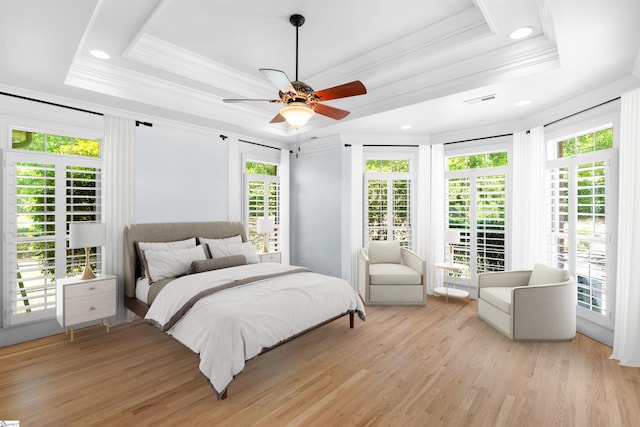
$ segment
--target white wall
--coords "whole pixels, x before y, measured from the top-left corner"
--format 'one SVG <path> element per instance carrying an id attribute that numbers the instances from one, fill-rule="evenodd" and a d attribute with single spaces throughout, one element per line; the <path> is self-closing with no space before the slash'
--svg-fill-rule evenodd
<path id="1" fill-rule="evenodd" d="M 324 153 L 292 158 L 291 163 L 291 250 L 291 264 L 307 267 L 316 272 L 342 278 L 342 241 L 350 239 L 348 235 L 343 236 L 342 221 L 343 214 L 342 205 L 342 151 L 332 151 Z"/>
<path id="2" fill-rule="evenodd" d="M 207 221 L 227 220 L 227 150 L 226 143 L 220 141 L 216 132 L 192 132 L 187 129 L 172 129 L 168 124 L 154 123 L 154 128 L 142 127 L 137 129 L 135 177 L 136 207 L 136 223 Z"/>

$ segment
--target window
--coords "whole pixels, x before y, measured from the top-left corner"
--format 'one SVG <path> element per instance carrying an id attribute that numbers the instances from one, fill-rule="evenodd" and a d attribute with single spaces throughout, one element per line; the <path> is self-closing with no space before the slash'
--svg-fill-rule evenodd
<path id="1" fill-rule="evenodd" d="M 12 133 L 12 148 L 7 154 L 7 164 L 5 169 L 6 197 L 7 203 L 5 215 L 7 235 L 7 272 L 5 286 L 5 311 L 8 325 L 55 316 L 56 303 L 55 286 L 56 278 L 81 273 L 84 265 L 84 251 L 80 249 L 67 249 L 68 223 L 82 221 L 99 221 L 101 208 L 101 162 L 99 158 L 99 141 L 59 136 L 14 129 Z M 100 269 L 100 251 L 94 254 L 94 268 Z"/>
<path id="2" fill-rule="evenodd" d="M 403 246 L 413 249 L 413 221 L 414 203 L 412 197 L 412 192 L 414 177 L 411 169 L 412 161 L 409 157 L 400 159 L 378 158 L 368 158 L 365 164 L 366 200 L 367 204 L 365 208 L 366 221 L 365 240 L 399 240 Z"/>
<path id="3" fill-rule="evenodd" d="M 454 246 L 454 261 L 470 266 L 472 277 L 481 272 L 504 271 L 506 262 L 505 257 L 506 192 L 507 176 L 507 151 L 484 153 L 446 157 L 445 187 L 446 201 L 445 223 L 448 228 L 457 229 L 461 231 L 461 244 Z"/>
<path id="4" fill-rule="evenodd" d="M 275 222 L 275 231 L 268 236 L 268 247 L 270 252 L 279 250 L 280 201 L 280 191 L 278 171 L 278 165 L 264 162 L 250 161 L 245 161 L 246 212 L 245 216 L 248 233 L 248 239 L 252 242 L 254 249 L 258 252 L 262 252 L 264 241 L 264 235 L 257 233 L 257 220 L 260 218 L 272 218 Z"/>
<path id="5" fill-rule="evenodd" d="M 578 284 L 577 304 L 582 315 L 606 325 L 610 318 L 610 303 L 607 297 L 609 269 L 613 267 L 609 255 L 612 251 L 610 221 L 615 214 L 616 204 L 612 199 L 610 190 L 612 178 L 615 174 L 612 167 L 613 128 L 609 126 L 559 140 L 550 142 L 553 158 L 547 162 L 546 189 L 548 202 L 546 208 L 547 240 L 547 251 L 550 263 L 560 268 L 568 269 L 576 279 Z"/>

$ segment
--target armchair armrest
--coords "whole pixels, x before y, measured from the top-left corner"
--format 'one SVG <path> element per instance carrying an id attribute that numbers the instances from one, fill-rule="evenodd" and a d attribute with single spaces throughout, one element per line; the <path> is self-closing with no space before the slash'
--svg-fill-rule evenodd
<path id="1" fill-rule="evenodd" d="M 532 270 L 516 270 L 518 271 L 494 272 L 481 273 L 477 275 L 478 280 L 478 289 L 485 287 L 510 287 L 527 286 Z"/>
<path id="2" fill-rule="evenodd" d="M 401 248 L 401 260 L 403 264 L 413 269 L 421 274 L 424 279 L 426 270 L 426 264 L 425 260 L 414 252 L 406 248 Z"/>
<path id="3" fill-rule="evenodd" d="M 358 281 L 358 292 L 360 293 L 364 292 L 366 297 L 366 301 L 368 301 L 369 277 L 369 259 L 368 254 L 366 248 L 361 248 L 358 263 L 359 280 Z"/>
<path id="4" fill-rule="evenodd" d="M 576 297 L 577 289 L 575 281 L 572 276 L 569 280 L 560 283 L 517 287 L 512 290 L 511 318 L 513 339 L 539 339 L 562 340 L 574 338 L 576 331 Z"/>

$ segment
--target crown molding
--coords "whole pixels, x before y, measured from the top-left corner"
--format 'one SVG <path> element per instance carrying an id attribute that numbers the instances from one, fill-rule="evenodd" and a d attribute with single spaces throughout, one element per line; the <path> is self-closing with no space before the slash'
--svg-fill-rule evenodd
<path id="1" fill-rule="evenodd" d="M 493 35 L 493 32 L 478 9 L 472 7 L 465 10 L 371 51 L 310 77 L 306 81 L 325 86 L 341 82 L 350 78 L 355 78 L 366 81 L 375 80 L 398 68 L 412 69 L 418 63 L 427 61 L 431 62 L 435 56 L 451 51 L 466 44 L 475 42 L 489 36 Z M 366 66 L 362 64 L 375 64 Z"/>
<path id="2" fill-rule="evenodd" d="M 287 134 L 283 129 L 275 126 L 269 126 L 268 121 L 272 118 L 272 113 L 262 111 L 247 105 L 237 106 L 244 111 L 241 116 L 237 114 L 237 110 L 233 111 L 223 104 L 220 97 L 176 83 L 92 59 L 85 56 L 79 56 L 73 62 L 66 77 L 65 84 L 113 96 L 147 104 L 162 108 L 168 108 L 188 114 L 231 124 L 240 127 L 246 127 L 248 123 L 258 123 L 254 128 L 263 132 L 282 136 Z"/>
<path id="3" fill-rule="evenodd" d="M 203 56 L 182 48 L 158 38 L 144 33 L 125 53 L 126 58 L 175 74 L 182 77 L 206 84 L 212 88 L 225 90 L 229 93 L 254 98 L 259 97 L 272 98 L 274 93 L 272 85 L 262 78 L 252 76 Z"/>
<path id="4" fill-rule="evenodd" d="M 578 94 L 572 97 L 568 98 L 563 102 L 557 103 L 543 108 L 537 113 L 531 115 L 526 119 L 527 128 L 531 128 L 553 122 L 557 120 L 619 97 L 624 93 L 635 88 L 640 87 L 640 80 L 631 75 L 608 84 L 599 86 L 593 90 Z"/>
<path id="5" fill-rule="evenodd" d="M 535 38 L 488 52 L 431 70 L 415 70 L 419 77 L 411 89 L 407 91 L 406 82 L 412 76 L 404 76 L 385 86 L 376 88 L 366 95 L 366 99 L 354 98 L 349 106 L 353 111 L 350 117 L 356 118 L 425 101 L 458 93 L 478 87 L 554 69 L 559 66 L 559 54 L 556 46 L 548 41 L 545 37 L 540 36 Z"/>

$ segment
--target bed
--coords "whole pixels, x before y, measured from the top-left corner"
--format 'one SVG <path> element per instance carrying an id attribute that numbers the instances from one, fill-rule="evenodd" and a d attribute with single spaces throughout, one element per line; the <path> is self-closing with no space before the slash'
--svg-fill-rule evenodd
<path id="1" fill-rule="evenodd" d="M 274 263 L 259 263 L 251 246 L 247 241 L 243 224 L 238 222 L 192 222 L 184 223 L 134 224 L 124 230 L 124 278 L 125 306 L 151 324 L 166 332 L 200 356 L 200 369 L 214 389 L 218 399 L 226 399 L 228 386 L 236 375 L 242 371 L 247 361 L 311 330 L 344 316 L 348 316 L 350 328 L 354 328 L 354 315 L 365 321 L 364 304 L 357 293 L 345 280 L 312 272 L 305 268 Z"/>

